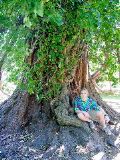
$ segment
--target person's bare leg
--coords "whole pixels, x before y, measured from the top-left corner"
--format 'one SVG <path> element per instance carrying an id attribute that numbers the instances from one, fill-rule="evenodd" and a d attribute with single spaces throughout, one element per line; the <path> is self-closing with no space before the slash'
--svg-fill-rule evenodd
<path id="1" fill-rule="evenodd" d="M 86 117 L 84 113 L 80 112 L 81 113 L 77 113 L 78 118 L 82 120 L 83 121 L 90 122 L 91 121 L 89 116 L 87 115 Z"/>
<path id="2" fill-rule="evenodd" d="M 105 118 L 103 113 L 100 111 L 99 112 L 98 111 L 96 115 L 98 119 L 101 126 L 104 127 L 106 126 L 105 122 Z"/>
<path id="3" fill-rule="evenodd" d="M 96 130 L 96 128 L 93 122 L 90 117 L 89 113 L 82 111 L 84 112 L 81 112 L 77 113 L 78 118 L 83 121 L 86 122 L 90 123 L 89 124 L 89 126 L 92 130 Z"/>
<path id="4" fill-rule="evenodd" d="M 100 109 L 100 113 L 101 111 L 104 115 L 106 125 L 107 124 L 109 123 L 110 119 L 106 112 L 101 108 Z"/>
<path id="5" fill-rule="evenodd" d="M 84 115 L 86 117 L 90 119 L 91 119 L 89 113 L 85 111 L 82 111 L 82 112 Z"/>
<path id="6" fill-rule="evenodd" d="M 111 135 L 112 133 L 106 125 L 105 122 L 105 118 L 103 113 L 99 111 L 98 113 L 97 111 L 97 115 L 96 115 L 99 120 L 100 123 L 102 127 L 102 131 L 103 129 L 107 135 Z"/>

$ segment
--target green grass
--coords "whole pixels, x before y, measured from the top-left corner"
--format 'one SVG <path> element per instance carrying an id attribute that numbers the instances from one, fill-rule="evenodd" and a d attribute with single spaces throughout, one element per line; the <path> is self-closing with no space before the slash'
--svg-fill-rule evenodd
<path id="1" fill-rule="evenodd" d="M 118 100 L 120 100 L 120 94 L 107 93 L 102 93 L 100 94 L 103 99 Z"/>

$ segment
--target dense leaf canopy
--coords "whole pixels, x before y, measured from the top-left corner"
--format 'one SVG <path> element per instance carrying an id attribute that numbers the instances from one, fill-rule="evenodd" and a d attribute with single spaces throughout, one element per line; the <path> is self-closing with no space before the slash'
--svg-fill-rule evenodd
<path id="1" fill-rule="evenodd" d="M 103 0 L 99 1 L 95 0 L 51 0 L 18 0 L 4 0 L 6 1 L 0 0 L 0 24 L 1 50 L 1 54 L 7 54 L 6 62 L 4 65 L 5 68 L 11 72 L 10 76 L 11 80 L 21 85 L 21 89 L 22 88 L 26 87 L 30 94 L 35 93 L 38 99 L 49 98 L 56 96 L 59 92 L 62 86 L 65 82 L 71 71 L 77 63 L 77 62 L 81 54 L 82 53 L 74 54 L 74 52 L 69 52 L 69 48 L 74 46 L 79 41 L 88 45 L 89 47 L 89 59 L 90 67 L 92 71 L 100 69 L 106 75 L 109 80 L 114 80 L 115 83 L 117 79 L 114 75 L 119 69 L 119 63 L 117 63 L 120 56 L 118 53 L 119 49 L 119 14 L 119 4 L 117 0 Z M 27 78 L 27 83 L 23 84 L 23 77 Z"/>

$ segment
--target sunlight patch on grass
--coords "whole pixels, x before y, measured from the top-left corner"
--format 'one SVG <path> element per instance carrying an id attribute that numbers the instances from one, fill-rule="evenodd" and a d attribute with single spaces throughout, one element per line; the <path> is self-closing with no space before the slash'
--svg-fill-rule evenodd
<path id="1" fill-rule="evenodd" d="M 110 93 L 112 94 L 108 93 L 102 93 L 100 94 L 103 99 L 106 100 L 106 99 L 109 100 L 115 100 L 113 101 L 118 100 L 120 101 L 120 94 L 114 94 Z"/>

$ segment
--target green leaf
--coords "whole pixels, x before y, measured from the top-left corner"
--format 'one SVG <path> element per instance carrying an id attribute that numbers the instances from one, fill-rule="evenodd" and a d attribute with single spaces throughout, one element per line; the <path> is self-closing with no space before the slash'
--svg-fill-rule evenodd
<path id="1" fill-rule="evenodd" d="M 44 11 L 44 2 L 42 1 L 36 1 L 34 11 L 35 15 L 40 15 L 38 16 L 43 17 Z"/>
<path id="2" fill-rule="evenodd" d="M 29 18 L 29 16 L 25 16 L 24 18 L 24 22 L 25 26 L 27 26 L 29 29 L 32 25 L 32 24 Z"/>

